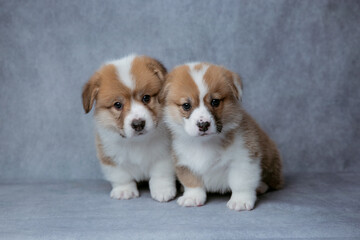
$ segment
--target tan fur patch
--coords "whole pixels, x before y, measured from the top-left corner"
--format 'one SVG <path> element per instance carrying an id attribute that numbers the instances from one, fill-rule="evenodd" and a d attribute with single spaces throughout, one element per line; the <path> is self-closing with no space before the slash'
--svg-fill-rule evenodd
<path id="1" fill-rule="evenodd" d="M 112 126 L 120 129 L 124 129 L 124 120 L 131 107 L 131 90 L 124 84 L 119 80 L 116 68 L 113 64 L 109 64 L 100 69 L 99 73 L 101 77 L 101 82 L 97 97 L 97 101 L 95 111 L 95 115 L 96 117 L 100 115 L 100 112 L 108 111 L 107 115 L 107 119 L 108 127 Z M 114 108 L 114 102 L 120 102 L 123 106 L 121 110 Z M 111 115 L 112 117 L 112 122 L 111 119 Z"/>
<path id="2" fill-rule="evenodd" d="M 134 77 L 136 81 L 135 86 L 133 93 L 133 99 L 139 102 L 143 103 L 142 99 L 145 95 L 149 95 L 151 97 L 149 102 L 144 104 L 152 114 L 153 120 L 157 124 L 161 111 L 161 106 L 157 98 L 162 88 L 167 73 L 165 67 L 158 61 L 154 59 L 145 56 L 141 56 L 135 58 L 132 64 L 131 72 Z"/>
<path id="3" fill-rule="evenodd" d="M 179 110 L 183 117 L 188 118 L 193 110 L 199 105 L 199 91 L 197 86 L 192 78 L 189 73 L 190 70 L 189 67 L 184 65 L 176 68 L 168 75 L 166 85 L 166 90 L 168 93 L 166 99 L 167 104 L 177 106 Z M 182 107 L 183 103 L 189 103 L 192 105 L 192 109 L 189 111 L 184 111 Z"/>
<path id="4" fill-rule="evenodd" d="M 96 107 L 112 107 L 114 102 L 118 100 L 122 100 L 126 102 L 130 102 L 131 95 L 131 91 L 126 85 L 122 83 L 117 74 L 116 66 L 109 64 L 100 69 L 99 73 L 101 77 L 101 82 L 100 87 L 97 98 L 97 103 Z"/>
<path id="5" fill-rule="evenodd" d="M 194 66 L 194 70 L 199 71 L 203 68 L 203 63 L 200 63 Z"/>
<path id="6" fill-rule="evenodd" d="M 116 166 L 116 163 L 109 157 L 105 156 L 103 149 L 103 145 L 102 144 L 99 136 L 97 134 L 96 136 L 96 140 L 97 156 L 99 160 L 100 160 L 102 164 L 109 166 Z"/>
<path id="7" fill-rule="evenodd" d="M 164 77 L 163 77 L 166 73 L 166 69 L 157 69 L 156 66 L 160 68 L 161 64 L 157 64 L 157 61 L 150 58 L 140 56 L 142 57 L 136 57 L 133 61 L 132 65 L 131 72 L 133 76 L 136 81 L 134 90 L 133 95 L 135 99 L 140 100 L 143 95 L 157 96 L 161 89 L 164 81 Z M 157 73 L 161 73 L 160 75 Z"/>
<path id="8" fill-rule="evenodd" d="M 276 146 L 272 140 L 268 136 L 259 126 L 252 117 L 242 110 L 242 120 L 240 126 L 243 137 L 245 141 L 245 146 L 249 149 L 251 158 L 257 159 L 255 158 L 261 159 L 262 179 L 270 188 L 275 189 L 280 189 L 283 185 L 282 168 L 282 164 L 281 160 L 280 155 Z"/>
<path id="9" fill-rule="evenodd" d="M 236 132 L 236 128 L 235 130 L 230 131 L 225 134 L 225 137 L 222 142 L 222 147 L 225 149 L 232 145 L 233 141 L 234 142 Z"/>
<path id="10" fill-rule="evenodd" d="M 220 66 L 212 65 L 211 64 L 204 75 L 204 79 L 209 89 L 209 93 L 216 93 L 222 98 L 234 98 L 238 99 L 238 94 L 239 94 L 235 85 L 234 81 L 240 81 L 241 84 L 240 78 L 238 79 L 233 79 L 236 75 L 230 71 Z"/>
<path id="11" fill-rule="evenodd" d="M 204 80 L 208 87 L 208 92 L 204 98 L 204 102 L 207 107 L 211 113 L 214 117 L 216 125 L 218 132 L 221 132 L 222 126 L 229 123 L 237 122 L 240 118 L 240 114 L 233 109 L 239 109 L 239 104 L 237 92 L 236 88 L 234 84 L 233 73 L 222 67 L 214 65 L 209 65 L 208 69 L 204 75 Z M 219 106 L 212 106 L 211 101 L 215 99 L 221 100 Z"/>
<path id="12" fill-rule="evenodd" d="M 200 178 L 190 171 L 187 167 L 183 166 L 176 166 L 175 171 L 176 169 L 176 174 L 179 180 L 183 186 L 191 188 L 202 187 L 203 185 L 202 180 L 201 182 Z"/>

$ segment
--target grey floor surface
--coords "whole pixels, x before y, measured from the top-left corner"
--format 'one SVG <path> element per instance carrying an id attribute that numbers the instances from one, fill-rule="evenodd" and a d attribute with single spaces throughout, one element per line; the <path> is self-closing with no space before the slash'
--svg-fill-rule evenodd
<path id="1" fill-rule="evenodd" d="M 150 198 L 148 187 L 145 183 L 140 186 L 141 197 L 133 200 L 112 200 L 109 196 L 110 186 L 107 182 L 99 180 L 62 181 L 27 183 L 1 183 L 0 188 L 0 239 L 7 239 L 244 239 L 248 239 L 323 238 L 343 239 L 347 238 L 360 239 L 360 176 L 354 173 L 324 174 L 313 174 L 290 175 L 286 177 L 286 186 L 283 190 L 268 193 L 260 197 L 255 210 L 248 212 L 236 212 L 226 209 L 226 203 L 230 195 L 223 195 L 211 194 L 205 206 L 197 208 L 183 208 L 178 206 L 174 200 L 168 203 L 158 203 Z"/>

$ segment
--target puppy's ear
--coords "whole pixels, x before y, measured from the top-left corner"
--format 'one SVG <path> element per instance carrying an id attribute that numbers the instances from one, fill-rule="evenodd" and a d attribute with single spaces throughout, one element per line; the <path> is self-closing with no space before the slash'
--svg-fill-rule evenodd
<path id="1" fill-rule="evenodd" d="M 239 75 L 233 72 L 229 71 L 225 74 L 227 75 L 228 83 L 232 91 L 235 98 L 240 102 L 242 101 L 243 84 L 242 83 L 241 79 Z"/>
<path id="2" fill-rule="evenodd" d="M 148 63 L 145 65 L 164 83 L 166 77 L 167 71 L 163 64 L 159 61 L 155 59 L 150 58 Z"/>
<path id="3" fill-rule="evenodd" d="M 161 80 L 162 84 L 162 88 L 159 93 L 158 96 L 158 101 L 159 103 L 163 103 L 166 97 L 168 89 L 168 84 L 166 80 L 167 76 L 167 71 L 163 64 L 159 61 L 155 59 L 149 57 L 148 62 L 146 65 L 148 69 L 149 69 Z"/>
<path id="4" fill-rule="evenodd" d="M 166 77 L 165 83 L 164 83 L 162 88 L 159 94 L 158 95 L 158 101 L 161 105 L 162 104 L 164 103 L 169 91 L 170 83 L 170 82 Z"/>
<path id="5" fill-rule="evenodd" d="M 241 102 L 242 100 L 243 88 L 243 84 L 241 78 L 238 74 L 233 72 L 232 75 L 233 73 L 233 80 L 235 87 L 237 91 L 237 96 L 236 94 L 237 99 Z"/>
<path id="6" fill-rule="evenodd" d="M 100 82 L 101 78 L 99 73 L 97 72 L 96 72 L 83 87 L 82 98 L 83 107 L 85 112 L 86 113 L 90 112 L 90 111 L 97 96 L 98 90 L 99 92 Z"/>

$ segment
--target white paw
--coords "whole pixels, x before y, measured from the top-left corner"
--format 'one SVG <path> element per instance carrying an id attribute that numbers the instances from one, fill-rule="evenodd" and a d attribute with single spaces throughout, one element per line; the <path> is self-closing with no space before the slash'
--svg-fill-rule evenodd
<path id="1" fill-rule="evenodd" d="M 130 184 L 126 185 L 123 185 L 117 186 L 111 190 L 110 197 L 116 199 L 122 200 L 123 199 L 129 199 L 139 197 L 139 193 L 137 189 L 136 184 Z"/>
<path id="2" fill-rule="evenodd" d="M 150 191 L 152 198 L 160 202 L 165 202 L 170 200 L 174 198 L 176 194 L 175 178 L 171 177 L 168 178 L 166 177 L 161 178 L 157 177 L 152 177 L 149 182 Z"/>
<path id="3" fill-rule="evenodd" d="M 206 192 L 201 188 L 185 188 L 185 192 L 184 192 L 183 196 L 179 197 L 177 201 L 177 202 L 180 206 L 189 207 L 200 206 L 204 205 L 204 204 L 206 200 Z"/>
<path id="4" fill-rule="evenodd" d="M 152 198 L 160 202 L 166 202 L 174 198 L 176 194 L 176 190 L 175 186 L 168 186 L 170 187 L 166 187 L 157 189 L 153 189 L 151 190 L 151 194 Z"/>
<path id="5" fill-rule="evenodd" d="M 230 199 L 227 204 L 227 207 L 232 210 L 240 211 L 245 210 L 252 210 L 254 207 L 256 199 L 256 197 L 255 193 L 249 192 L 242 192 L 240 193 L 232 193 L 232 195 Z"/>

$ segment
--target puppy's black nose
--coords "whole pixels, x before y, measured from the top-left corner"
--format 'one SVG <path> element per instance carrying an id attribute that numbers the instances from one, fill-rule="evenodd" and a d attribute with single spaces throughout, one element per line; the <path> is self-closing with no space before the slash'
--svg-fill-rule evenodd
<path id="1" fill-rule="evenodd" d="M 145 120 L 141 119 L 136 119 L 132 121 L 131 126 L 135 131 L 139 132 L 143 130 L 145 126 L 145 122 L 146 124 Z"/>
<path id="2" fill-rule="evenodd" d="M 201 121 L 197 122 L 197 126 L 198 126 L 200 131 L 205 132 L 207 131 L 210 125 L 210 122 L 206 122 Z"/>

